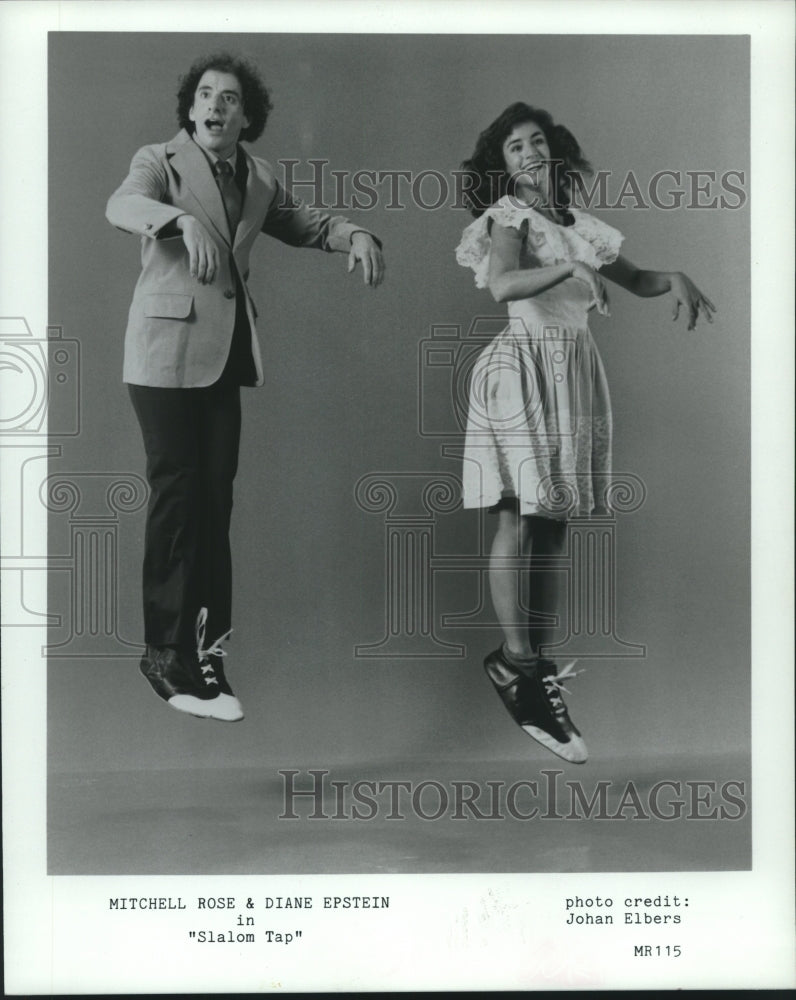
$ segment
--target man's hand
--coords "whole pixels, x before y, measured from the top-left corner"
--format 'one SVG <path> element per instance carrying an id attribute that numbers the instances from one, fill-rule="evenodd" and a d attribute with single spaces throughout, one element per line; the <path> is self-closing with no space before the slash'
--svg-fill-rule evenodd
<path id="1" fill-rule="evenodd" d="M 384 280 L 385 266 L 382 253 L 377 243 L 369 234 L 362 232 L 355 232 L 351 239 L 351 248 L 348 259 L 348 273 L 353 272 L 358 260 L 362 264 L 364 283 L 375 288 Z"/>
<path id="2" fill-rule="evenodd" d="M 213 282 L 218 268 L 219 260 L 217 247 L 204 226 L 195 218 L 187 214 L 178 217 L 175 224 L 182 234 L 183 241 L 189 253 L 190 274 L 203 284 L 209 284 Z"/>

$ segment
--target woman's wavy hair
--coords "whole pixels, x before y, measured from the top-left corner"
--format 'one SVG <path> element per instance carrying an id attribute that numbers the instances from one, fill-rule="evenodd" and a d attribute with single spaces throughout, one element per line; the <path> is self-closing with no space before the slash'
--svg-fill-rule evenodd
<path id="1" fill-rule="evenodd" d="M 197 86 L 204 73 L 209 70 L 233 74 L 238 80 L 241 87 L 244 114 L 249 118 L 249 125 L 240 132 L 240 140 L 252 142 L 259 138 L 264 130 L 272 105 L 269 92 L 257 70 L 246 60 L 226 52 L 221 52 L 204 56 L 195 61 L 186 75 L 181 77 L 177 98 L 177 114 L 179 125 L 190 133 L 194 131 L 194 123 L 189 120 L 189 112 L 193 104 Z"/>
<path id="2" fill-rule="evenodd" d="M 471 184 L 464 194 L 466 205 L 477 219 L 486 209 L 504 195 L 513 193 L 513 184 L 505 168 L 503 145 L 516 126 L 530 122 L 537 124 L 543 132 L 550 148 L 552 164 L 553 197 L 555 207 L 565 209 L 571 204 L 573 177 L 580 177 L 591 170 L 591 166 L 584 156 L 576 139 L 565 126 L 554 123 L 552 116 L 546 111 L 518 101 L 504 110 L 479 136 L 472 156 L 462 163 L 461 169 L 471 176 Z"/>

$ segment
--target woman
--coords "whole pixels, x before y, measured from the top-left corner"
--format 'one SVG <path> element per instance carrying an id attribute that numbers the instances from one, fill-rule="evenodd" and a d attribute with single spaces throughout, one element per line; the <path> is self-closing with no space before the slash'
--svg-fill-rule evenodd
<path id="1" fill-rule="evenodd" d="M 590 168 L 575 137 L 545 111 L 517 102 L 505 110 L 479 137 L 473 155 L 462 167 L 471 174 L 470 207 L 476 221 L 466 228 L 456 253 L 458 262 L 474 269 L 477 287 L 488 287 L 496 301 L 508 303 L 509 324 L 481 354 L 472 374 L 463 479 L 463 506 L 489 508 L 498 522 L 490 559 L 490 591 L 506 641 L 485 660 L 485 669 L 514 719 L 533 738 L 565 760 L 580 764 L 587 759 L 587 749 L 561 698 L 564 677 L 572 675 L 572 663 L 562 669 L 541 654 L 548 637 L 544 623 L 558 612 L 557 575 L 550 558 L 560 553 L 566 538 L 566 518 L 605 511 L 611 466 L 611 405 L 604 369 L 586 321 L 589 310 L 609 315 L 605 277 L 640 297 L 672 295 L 675 320 L 684 306 L 692 330 L 700 313 L 710 322 L 715 307 L 683 273 L 641 270 L 618 253 L 623 237 L 617 230 L 572 206 L 574 181 Z M 519 599 L 517 556 L 531 575 L 533 621 Z"/>

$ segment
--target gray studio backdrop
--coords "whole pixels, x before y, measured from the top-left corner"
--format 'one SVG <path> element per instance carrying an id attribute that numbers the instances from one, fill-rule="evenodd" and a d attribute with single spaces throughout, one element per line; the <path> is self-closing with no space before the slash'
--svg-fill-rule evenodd
<path id="1" fill-rule="evenodd" d="M 138 587 L 144 511 L 138 490 L 145 466 L 138 430 L 121 377 L 125 317 L 138 270 L 138 241 L 116 231 L 103 218 L 106 199 L 123 178 L 135 149 L 176 134 L 176 82 L 196 55 L 224 46 L 257 61 L 273 92 L 274 112 L 255 153 L 298 162 L 297 180 L 311 178 L 310 158 L 328 160 L 328 170 L 436 171 L 448 176 L 469 153 L 477 135 L 507 104 L 520 99 L 548 109 L 573 130 L 595 167 L 611 171 L 610 191 L 632 170 L 643 187 L 657 171 L 744 171 L 748 179 L 748 41 L 730 37 L 211 35 L 64 33 L 50 36 L 49 317 L 63 339 L 79 342 L 79 434 L 58 438 L 60 453 L 49 460 L 52 477 L 78 485 L 50 498 L 51 613 L 61 617 L 53 632 L 49 675 L 50 766 L 57 771 L 255 765 L 328 767 L 340 762 L 537 758 L 541 756 L 508 719 L 481 670 L 481 660 L 500 640 L 483 599 L 479 558 L 491 525 L 475 511 L 454 510 L 445 489 L 458 474 L 450 367 L 419 364 L 434 326 L 466 332 L 474 317 L 503 314 L 453 257 L 462 228 L 471 220 L 453 199 L 431 211 L 413 204 L 404 186 L 404 209 L 388 208 L 389 187 L 380 185 L 378 205 L 350 216 L 382 236 L 388 260 L 387 283 L 375 293 L 347 274 L 345 256 L 296 250 L 263 238 L 255 249 L 250 283 L 260 309 L 260 338 L 267 367 L 265 388 L 244 390 L 244 429 L 232 535 L 235 567 L 235 626 L 228 667 L 248 716 L 239 727 L 183 719 L 156 701 L 136 669 L 142 622 Z M 594 757 L 745 756 L 749 743 L 749 214 L 747 208 L 633 208 L 597 212 L 625 233 L 624 253 L 640 265 L 685 270 L 719 306 L 714 326 L 672 324 L 668 304 L 614 291 L 611 319 L 594 319 L 593 327 L 611 383 L 616 418 L 615 468 L 642 481 L 647 495 L 638 510 L 616 517 L 616 636 L 645 648 L 645 656 L 587 661 L 569 702 Z M 401 539 L 431 582 L 431 639 L 402 634 L 380 652 L 410 651 L 404 656 L 355 656 L 355 647 L 378 643 L 386 636 L 388 604 L 387 536 Z M 438 194 L 432 177 L 421 197 L 428 205 Z M 446 556 L 473 558 L 459 569 Z"/>

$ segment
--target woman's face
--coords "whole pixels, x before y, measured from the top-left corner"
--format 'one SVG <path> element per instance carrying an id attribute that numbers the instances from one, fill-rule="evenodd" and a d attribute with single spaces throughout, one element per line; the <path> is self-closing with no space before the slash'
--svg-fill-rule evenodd
<path id="1" fill-rule="evenodd" d="M 507 173 L 514 179 L 516 187 L 547 191 L 551 153 L 545 134 L 537 123 L 530 121 L 516 125 L 503 144 L 502 151 Z"/>

